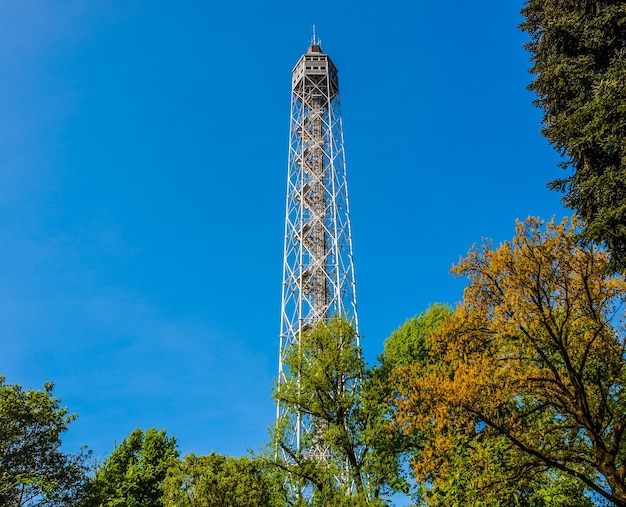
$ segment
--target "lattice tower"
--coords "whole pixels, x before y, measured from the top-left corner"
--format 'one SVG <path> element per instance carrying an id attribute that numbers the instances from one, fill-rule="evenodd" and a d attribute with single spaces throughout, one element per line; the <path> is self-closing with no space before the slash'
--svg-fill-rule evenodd
<path id="1" fill-rule="evenodd" d="M 322 52 L 321 44 L 314 32 L 312 43 L 293 69 L 291 103 L 282 297 L 278 383 L 284 382 L 298 373 L 287 370 L 284 360 L 290 350 L 298 345 L 301 333 L 317 323 L 338 315 L 352 322 L 358 343 L 358 324 L 344 144 L 339 96 L 338 72 L 329 55 Z M 300 450 L 303 435 L 320 433 L 320 423 L 300 413 L 292 413 L 278 402 L 277 419 L 291 418 L 293 431 L 291 438 L 292 448 Z M 320 459 L 327 459 L 329 452 L 322 441 L 305 451 Z"/>

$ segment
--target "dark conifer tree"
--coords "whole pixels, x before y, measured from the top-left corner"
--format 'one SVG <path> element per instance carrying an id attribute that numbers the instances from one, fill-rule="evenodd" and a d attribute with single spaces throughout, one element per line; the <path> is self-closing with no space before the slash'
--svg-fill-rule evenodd
<path id="1" fill-rule="evenodd" d="M 568 176 L 550 183 L 550 187 L 564 193 L 564 203 L 578 213 L 585 223 L 584 238 L 607 246 L 611 253 L 613 267 L 623 271 L 626 267 L 626 2 L 622 0 L 527 0 L 522 11 L 526 21 L 520 27 L 532 37 L 525 47 L 530 51 L 533 65 L 531 72 L 537 76 L 529 88 L 537 94 L 536 104 L 544 111 L 544 134 L 564 158 L 562 166 L 570 171 Z"/>

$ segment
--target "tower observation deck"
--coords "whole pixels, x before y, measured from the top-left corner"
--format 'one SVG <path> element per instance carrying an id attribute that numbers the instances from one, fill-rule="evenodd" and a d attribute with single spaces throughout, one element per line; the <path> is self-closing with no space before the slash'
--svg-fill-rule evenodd
<path id="1" fill-rule="evenodd" d="M 278 385 L 298 375 L 285 365 L 285 357 L 298 345 L 303 332 L 321 322 L 328 322 L 333 316 L 340 316 L 352 323 L 358 345 L 358 324 L 344 143 L 340 110 L 338 71 L 328 54 L 323 53 L 320 42 L 314 35 L 306 53 L 302 55 L 292 71 L 291 103 L 282 294 Z M 305 436 L 319 433 L 319 423 L 306 415 L 284 406 L 278 401 L 277 419 L 290 428 L 291 448 L 321 459 L 326 452 L 323 445 L 307 446 Z"/>

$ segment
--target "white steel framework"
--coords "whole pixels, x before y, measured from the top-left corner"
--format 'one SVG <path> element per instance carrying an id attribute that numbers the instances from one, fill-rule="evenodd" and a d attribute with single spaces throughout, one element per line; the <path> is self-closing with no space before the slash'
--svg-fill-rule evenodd
<path id="1" fill-rule="evenodd" d="M 312 43 L 293 69 L 292 83 L 283 275 L 278 383 L 298 375 L 286 368 L 284 360 L 292 347 L 297 346 L 302 332 L 319 322 L 327 321 L 334 316 L 342 316 L 354 325 L 358 345 L 358 324 L 344 144 L 341 120 L 337 69 L 327 54 L 323 54 L 320 43 L 313 34 Z M 319 433 L 320 428 L 304 414 L 291 412 L 279 402 L 277 409 L 277 420 L 291 419 L 289 440 L 292 449 L 301 450 L 302 435 Z M 328 452 L 322 443 L 317 448 L 304 450 L 323 460 Z"/>

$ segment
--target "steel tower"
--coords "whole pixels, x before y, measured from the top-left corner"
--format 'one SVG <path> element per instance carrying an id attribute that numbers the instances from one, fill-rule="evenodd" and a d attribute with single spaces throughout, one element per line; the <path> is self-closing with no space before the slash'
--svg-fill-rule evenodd
<path id="1" fill-rule="evenodd" d="M 314 29 L 312 42 L 292 71 L 292 82 L 284 252 L 278 384 L 298 375 L 285 367 L 284 358 L 299 342 L 301 333 L 317 323 L 327 321 L 333 316 L 341 316 L 353 323 L 358 341 L 358 324 L 345 157 L 339 96 L 338 72 L 329 55 L 322 52 L 321 43 L 316 37 Z M 302 435 L 318 433 L 319 423 L 300 413 L 292 413 L 278 402 L 277 419 L 291 418 L 292 433 L 289 438 L 294 449 L 301 450 Z M 328 452 L 322 444 L 316 449 L 302 450 L 323 459 Z"/>

